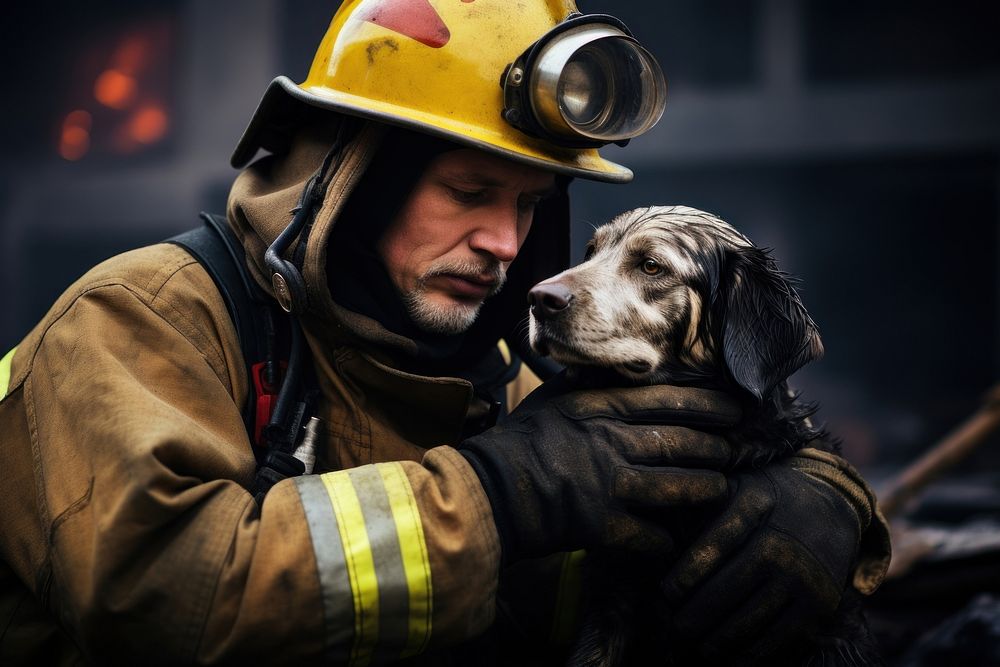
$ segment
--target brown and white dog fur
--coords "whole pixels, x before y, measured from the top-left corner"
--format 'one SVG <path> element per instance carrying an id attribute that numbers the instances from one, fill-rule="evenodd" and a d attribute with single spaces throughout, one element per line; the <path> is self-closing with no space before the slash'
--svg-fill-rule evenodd
<path id="1" fill-rule="evenodd" d="M 596 230 L 583 263 L 540 283 L 530 291 L 529 341 L 536 352 L 548 355 L 568 368 L 568 373 L 584 383 L 673 384 L 725 390 L 739 396 L 744 406 L 744 421 L 727 436 L 736 448 L 735 466 L 760 465 L 809 445 L 835 450 L 837 446 L 809 422 L 815 407 L 801 402 L 788 390 L 786 377 L 824 352 L 818 332 L 787 275 L 778 270 L 773 258 L 724 221 L 708 213 L 684 206 L 657 206 L 627 211 Z M 630 649 L 629 644 L 645 640 L 636 636 L 636 626 L 657 633 L 655 615 L 670 615 L 663 602 L 637 590 L 656 590 L 655 585 L 644 585 L 633 580 L 607 583 L 602 600 L 593 600 L 571 664 L 582 665 L 674 664 L 682 658 L 662 655 L 661 648 L 678 642 L 647 641 L 643 649 Z M 816 664 L 875 664 L 874 646 L 848 646 L 841 641 L 832 656 L 820 655 Z M 859 643 L 864 644 L 867 633 L 856 608 L 845 627 L 859 627 Z M 619 563 L 597 562 L 587 576 L 592 580 L 595 568 L 633 569 Z M 637 619 L 627 606 L 635 607 L 644 618 Z"/>

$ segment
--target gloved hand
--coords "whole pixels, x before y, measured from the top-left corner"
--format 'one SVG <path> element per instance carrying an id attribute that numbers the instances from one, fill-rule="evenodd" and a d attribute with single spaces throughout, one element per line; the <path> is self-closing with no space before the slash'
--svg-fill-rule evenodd
<path id="1" fill-rule="evenodd" d="M 837 609 L 858 558 L 860 539 L 874 519 L 874 496 L 861 478 L 840 458 L 808 448 L 788 459 L 731 477 L 728 505 L 676 562 L 662 583 L 679 635 L 692 638 L 712 652 L 709 658 L 726 658 L 726 665 L 754 661 L 807 634 Z M 883 544 L 876 545 L 866 573 L 854 571 L 855 587 L 869 593 L 880 583 L 889 559 L 887 533 Z"/>
<path id="2" fill-rule="evenodd" d="M 654 524 L 638 516 L 633 510 L 703 504 L 726 496 L 726 478 L 717 470 L 727 465 L 733 455 L 727 441 L 706 431 L 723 429 L 739 420 L 740 410 L 735 403 L 719 392 L 667 386 L 573 390 L 563 376 L 557 376 L 535 391 L 500 425 L 462 442 L 458 448 L 475 470 L 491 503 L 505 564 L 524 558 L 583 548 L 605 547 L 644 552 L 666 551 L 673 546 L 668 535 Z"/>

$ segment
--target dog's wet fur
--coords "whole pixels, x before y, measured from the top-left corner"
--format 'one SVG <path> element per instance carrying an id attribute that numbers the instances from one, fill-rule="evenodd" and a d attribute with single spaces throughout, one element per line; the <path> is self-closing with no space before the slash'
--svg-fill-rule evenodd
<path id="1" fill-rule="evenodd" d="M 735 466 L 758 466 L 807 446 L 838 452 L 838 444 L 810 422 L 815 406 L 803 402 L 788 389 L 787 376 L 824 353 L 818 330 L 803 305 L 788 275 L 780 271 L 771 256 L 717 216 L 685 206 L 655 206 L 627 211 L 596 230 L 583 263 L 536 285 L 531 291 L 530 342 L 535 351 L 564 364 L 576 381 L 585 384 L 673 384 L 725 390 L 742 399 L 744 421 L 727 436 L 736 448 Z M 647 591 L 656 589 L 655 583 L 639 581 L 643 571 L 593 554 L 586 576 L 595 588 L 571 664 L 592 666 L 686 664 L 700 649 L 692 646 L 687 658 L 673 649 L 684 641 L 666 641 L 664 623 L 657 628 L 656 619 L 670 617 L 663 600 Z M 881 665 L 860 613 L 859 598 L 849 589 L 839 613 L 822 632 L 826 639 L 794 652 L 795 660 L 773 660 L 766 664 Z M 610 569 L 629 572 L 610 581 L 605 572 Z M 709 664 L 702 659 L 689 664 Z"/>

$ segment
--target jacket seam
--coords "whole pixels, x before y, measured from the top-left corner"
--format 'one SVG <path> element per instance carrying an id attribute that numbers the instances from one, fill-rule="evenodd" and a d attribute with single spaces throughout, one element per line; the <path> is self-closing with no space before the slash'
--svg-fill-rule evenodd
<path id="1" fill-rule="evenodd" d="M 46 475 L 42 461 L 35 406 L 31 384 L 31 373 L 35 359 L 50 329 L 63 319 L 85 295 L 107 288 L 122 289 L 131 294 L 150 311 L 166 323 L 205 357 L 202 351 L 193 340 L 181 331 L 167 318 L 147 301 L 140 292 L 144 292 L 146 296 L 150 296 L 146 290 L 133 283 L 127 283 L 123 281 L 109 281 L 93 285 L 82 291 L 48 324 L 35 345 L 20 382 L 14 391 L 21 389 L 24 393 L 25 410 L 31 441 L 33 464 L 33 474 L 37 483 L 36 502 L 38 502 L 40 527 L 43 535 L 49 536 L 50 540 L 47 550 L 52 567 L 52 575 L 55 583 L 61 585 L 58 572 L 62 569 L 60 560 L 57 553 L 52 547 L 51 539 L 54 535 L 54 528 L 50 510 L 45 496 L 46 482 Z M 207 619 L 202 619 L 201 629 L 195 624 L 190 632 L 198 644 Z M 224 387 L 229 384 L 219 378 Z M 216 581 L 221 569 L 217 568 Z M 63 511 L 59 516 L 64 516 L 67 511 Z M 211 573 L 206 573 L 205 577 L 211 577 Z M 175 269 L 171 276 L 177 274 Z"/>
<path id="2" fill-rule="evenodd" d="M 47 569 L 47 582 L 46 591 L 34 591 L 33 595 L 37 597 L 44 608 L 47 608 L 52 583 L 58 579 L 56 574 L 57 562 L 51 540 L 52 534 L 51 530 L 50 511 L 45 492 L 47 486 L 45 482 L 45 473 L 42 465 L 33 395 L 33 390 L 30 372 L 26 372 L 22 385 L 17 388 L 23 395 L 25 415 L 29 430 L 32 458 L 32 473 L 36 483 L 35 499 L 38 509 L 38 526 L 40 533 L 48 538 L 45 550 L 46 556 L 42 566 L 43 570 Z M 76 636 L 70 632 L 64 632 L 80 655 L 86 655 Z M 59 614 L 53 614 L 57 619 Z"/>
<path id="3" fill-rule="evenodd" d="M 152 273 L 142 290 L 150 294 L 152 299 L 156 299 L 159 293 L 170 280 L 183 268 L 193 263 L 198 263 L 195 258 L 181 248 L 183 255 L 176 258 L 169 264 Z"/>
<path id="4" fill-rule="evenodd" d="M 196 259 L 178 247 L 178 251 L 184 253 L 184 257 L 175 260 L 174 265 L 164 270 L 169 272 L 166 276 L 159 279 L 159 285 L 156 285 L 158 277 L 163 275 L 164 268 L 156 272 L 144 286 L 137 282 L 119 279 L 107 279 L 93 282 L 79 288 L 77 292 L 58 313 L 50 315 L 48 322 L 30 350 L 30 355 L 17 375 L 11 377 L 6 398 L 24 383 L 32 371 L 35 359 L 51 328 L 61 321 L 80 300 L 91 293 L 107 288 L 120 287 L 130 292 L 151 311 L 155 313 L 188 341 L 196 344 L 189 336 L 180 330 L 155 307 L 153 303 L 167 283 L 185 267 L 198 263 Z M 172 311 L 180 316 L 194 331 L 198 331 L 191 321 L 171 306 Z M 225 359 L 218 350 L 213 349 L 221 366 L 226 367 Z M 220 378 L 225 386 L 229 386 L 228 378 Z M 206 356 L 202 349 L 198 348 L 202 356 Z M 155 285 L 156 292 L 150 290 Z"/>
<path id="5" fill-rule="evenodd" d="M 86 490 L 83 495 L 69 505 L 56 516 L 51 522 L 47 537 L 48 548 L 50 551 L 54 543 L 56 532 L 62 525 L 74 515 L 85 509 L 89 505 L 92 498 L 95 482 L 95 477 L 91 476 Z"/>
<path id="6" fill-rule="evenodd" d="M 197 348 L 211 365 L 216 375 L 223 385 L 227 387 L 231 396 L 236 399 L 234 395 L 236 388 L 231 385 L 230 379 L 226 373 L 221 374 L 217 368 L 228 369 L 224 354 L 221 349 L 212 338 L 202 333 L 192 320 L 174 305 L 165 299 L 158 298 L 159 293 L 170 279 L 174 277 L 180 270 L 192 264 L 186 264 L 181 267 L 168 278 L 153 297 L 148 305 L 151 310 L 156 313 Z M 160 313 L 160 308 L 166 309 L 190 328 L 192 335 L 201 340 L 196 341 L 190 336 L 176 327 L 172 321 Z M 208 345 L 215 364 L 208 357 L 208 350 L 203 349 L 203 345 Z"/>
<path id="7" fill-rule="evenodd" d="M 18 380 L 16 384 L 12 382 L 8 395 L 12 393 L 27 380 L 32 371 L 34 362 L 51 328 L 60 322 L 86 296 L 102 290 L 120 288 L 131 294 L 151 312 L 167 324 L 196 349 L 212 368 L 213 372 L 223 385 L 233 393 L 228 378 L 222 377 L 208 356 L 208 352 L 200 346 L 199 342 L 212 342 L 206 336 L 203 341 L 197 341 L 176 326 L 176 324 L 161 311 L 162 306 L 168 306 L 171 313 L 177 315 L 197 333 L 197 327 L 174 307 L 161 299 L 157 305 L 153 305 L 154 296 L 137 284 L 121 281 L 109 281 L 93 285 L 82 291 L 57 315 L 49 322 L 31 350 L 31 357 L 26 361 L 24 369 L 18 374 Z M 212 345 L 211 355 L 216 357 L 215 361 L 225 368 L 228 366 L 216 346 Z M 175 271 L 171 276 L 176 275 Z"/>
<path id="8" fill-rule="evenodd" d="M 193 334 L 200 338 L 201 342 L 209 346 L 219 368 L 227 368 L 224 354 L 218 345 L 208 336 L 203 334 L 201 330 L 186 314 L 165 298 L 160 298 L 160 294 L 175 277 L 184 269 L 193 265 L 200 266 L 199 261 L 182 248 L 183 256 L 176 259 L 173 265 L 163 270 L 167 273 L 160 279 L 159 277 L 163 272 L 158 272 L 152 276 L 144 291 L 151 295 L 147 306 L 156 313 L 158 307 L 167 307 L 171 313 L 188 326 Z M 209 361 L 224 386 L 229 386 L 230 394 L 235 393 L 235 387 L 231 387 L 228 376 L 223 378 L 216 370 L 216 366 Z M 177 329 L 171 321 L 164 317 L 166 321 L 187 339 L 194 344 L 191 337 Z M 207 357 L 206 351 L 200 345 L 195 345 L 203 355 Z M 156 284 L 158 278 L 159 283 L 155 290 L 151 290 L 152 286 Z M 229 318 L 228 309 L 224 309 Z"/>
<path id="9" fill-rule="evenodd" d="M 38 508 L 39 533 L 50 537 L 52 521 L 45 491 L 47 487 L 45 480 L 45 473 L 40 448 L 35 407 L 33 396 L 33 389 L 30 374 L 25 379 L 23 389 L 25 415 L 31 442 L 32 464 L 32 472 L 37 485 L 35 492 L 35 498 Z M 46 547 L 47 558 L 52 564 L 52 553 L 51 542 Z"/>

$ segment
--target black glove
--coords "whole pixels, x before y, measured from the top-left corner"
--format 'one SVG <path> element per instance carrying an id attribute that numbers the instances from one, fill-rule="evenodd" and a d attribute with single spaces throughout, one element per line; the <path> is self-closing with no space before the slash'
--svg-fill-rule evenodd
<path id="1" fill-rule="evenodd" d="M 737 475 L 730 479 L 730 500 L 726 508 L 678 559 L 662 584 L 674 614 L 674 621 L 680 635 L 697 641 L 715 660 L 726 656 L 726 664 L 755 661 L 774 652 L 786 644 L 807 635 L 838 608 L 858 553 L 860 537 L 871 522 L 874 502 L 862 480 L 847 466 L 830 465 L 824 460 L 840 460 L 827 454 L 818 459 L 802 455 Z"/>
<path id="2" fill-rule="evenodd" d="M 726 496 L 726 479 L 719 471 L 698 468 L 723 468 L 731 459 L 731 448 L 721 436 L 687 428 L 718 430 L 739 420 L 741 410 L 722 393 L 699 389 L 659 386 L 572 391 L 561 375 L 534 391 L 502 424 L 461 443 L 458 448 L 475 470 L 491 503 L 505 564 L 524 558 L 583 548 L 605 547 L 645 552 L 665 551 L 673 546 L 667 533 L 631 510 L 700 504 Z M 662 467 L 673 465 L 693 466 L 689 468 Z"/>

